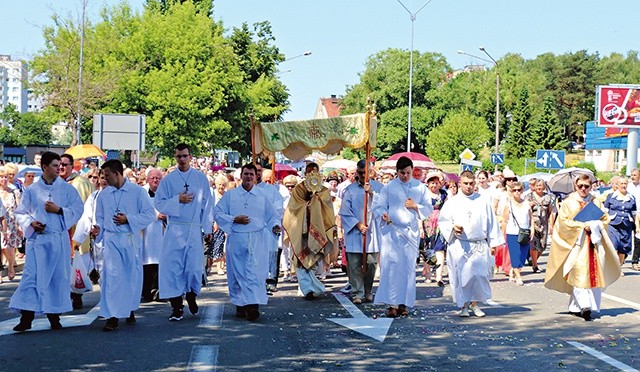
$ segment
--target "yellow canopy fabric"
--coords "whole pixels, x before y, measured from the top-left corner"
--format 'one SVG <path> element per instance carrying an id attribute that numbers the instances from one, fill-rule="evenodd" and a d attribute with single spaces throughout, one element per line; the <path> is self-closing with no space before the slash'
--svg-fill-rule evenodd
<path id="1" fill-rule="evenodd" d="M 281 152 L 288 158 L 294 161 L 302 159 L 314 150 L 320 151 L 326 154 L 333 154 L 338 152 L 344 147 L 356 149 L 364 147 L 368 139 L 372 148 L 376 148 L 377 128 L 377 123 L 375 116 L 371 115 L 369 129 L 366 124 L 366 114 L 349 115 L 323 119 L 317 119 L 298 121 L 258 123 L 254 132 L 255 152 L 267 157 L 276 152 Z"/>

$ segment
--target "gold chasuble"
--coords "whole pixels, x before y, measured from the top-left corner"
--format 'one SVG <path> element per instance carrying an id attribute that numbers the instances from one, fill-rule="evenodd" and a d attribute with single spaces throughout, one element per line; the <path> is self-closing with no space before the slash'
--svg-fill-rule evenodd
<path id="1" fill-rule="evenodd" d="M 609 217 L 606 212 L 601 218 L 604 227 L 601 231 L 602 239 L 598 244 L 592 243 L 591 234 L 584 230 L 586 223 L 572 220 L 589 201 L 593 201 L 595 205 L 604 210 L 602 202 L 589 194 L 588 201 L 583 200 L 577 192 L 572 192 L 561 204 L 554 227 L 547 269 L 545 277 L 545 287 L 564 293 L 572 293 L 573 287 L 582 288 L 605 288 L 617 280 L 620 276 L 620 267 L 617 253 L 612 244 L 607 233 L 607 226 L 609 222 Z"/>
<path id="2" fill-rule="evenodd" d="M 308 270 L 312 268 L 318 260 L 323 259 L 324 255 L 330 252 L 334 244 L 335 218 L 329 190 L 323 186 L 319 187 L 319 191 L 311 192 L 304 181 L 293 189 L 290 200 L 284 214 L 283 225 L 286 233 L 285 238 L 285 244 L 291 244 L 294 255 L 301 266 Z"/>
<path id="3" fill-rule="evenodd" d="M 73 173 L 69 180 L 66 181 L 73 186 L 78 192 L 83 203 L 85 203 L 89 197 L 95 190 L 93 186 L 90 181 L 86 178 L 77 174 L 78 173 Z M 91 238 L 87 237 L 84 242 L 75 242 L 71 241 L 72 251 L 72 257 L 73 255 L 73 249 L 74 245 L 79 245 L 80 254 L 84 254 L 90 251 L 90 239 Z M 70 238 L 74 236 L 76 225 L 75 225 L 70 228 L 69 233 Z"/>

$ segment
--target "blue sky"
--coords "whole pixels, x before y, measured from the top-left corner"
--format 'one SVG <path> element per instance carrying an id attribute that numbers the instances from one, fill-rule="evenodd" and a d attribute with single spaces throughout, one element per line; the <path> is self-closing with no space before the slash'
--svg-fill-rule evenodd
<path id="1" fill-rule="evenodd" d="M 214 4 L 214 18 L 222 20 L 226 28 L 266 20 L 271 22 L 277 46 L 289 58 L 311 50 L 311 55 L 290 60 L 280 64 L 281 78 L 290 90 L 291 111 L 284 116 L 286 120 L 312 118 L 319 97 L 344 94 L 346 86 L 356 84 L 367 57 L 387 48 L 411 49 L 411 22 L 408 12 L 395 0 L 332 0 L 318 1 L 296 0 L 216 0 Z M 629 50 L 638 49 L 637 34 L 630 16 L 638 6 L 637 1 L 627 0 L 540 0 L 532 1 L 510 0 L 432 0 L 417 16 L 415 23 L 414 50 L 442 53 L 453 68 L 484 62 L 457 53 L 458 49 L 483 57 L 478 47 L 482 45 L 497 59 L 508 53 L 518 53 L 528 59 L 547 52 L 558 54 L 585 49 L 605 55 L 615 52 L 625 53 Z M 43 46 L 40 26 L 51 24 L 52 11 L 79 18 L 81 0 L 0 0 L 4 3 L 0 19 L 0 54 L 29 58 Z M 88 0 L 88 16 L 94 20 L 102 6 L 117 4 L 120 0 Z M 416 11 L 428 1 L 402 0 L 408 9 Z M 127 0 L 136 9 L 142 9 L 145 0 Z"/>

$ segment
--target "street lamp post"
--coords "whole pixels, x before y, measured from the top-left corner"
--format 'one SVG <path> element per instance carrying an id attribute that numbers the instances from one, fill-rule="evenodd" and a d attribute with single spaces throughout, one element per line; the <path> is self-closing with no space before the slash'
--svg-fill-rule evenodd
<path id="1" fill-rule="evenodd" d="M 397 0 L 404 9 L 409 13 L 411 22 L 411 39 L 410 60 L 409 83 L 408 108 L 408 125 L 407 148 L 407 152 L 411 152 L 411 138 L 412 116 L 412 89 L 413 67 L 413 61 L 414 39 L 414 24 L 418 13 L 428 5 L 432 0 L 427 1 L 424 5 L 415 12 L 410 11 L 400 0 Z"/>
<path id="2" fill-rule="evenodd" d="M 496 76 L 496 108 L 495 131 L 495 154 L 499 153 L 499 136 L 500 114 L 500 77 L 498 69 L 498 62 L 487 52 L 485 48 L 481 46 L 479 50 L 485 53 L 490 59 L 485 58 L 476 56 L 465 52 L 461 50 L 457 50 L 459 54 L 467 55 L 474 58 L 487 62 L 495 64 Z M 496 168 L 497 170 L 497 163 Z"/>
<path id="3" fill-rule="evenodd" d="M 286 59 L 283 62 L 289 61 L 294 59 L 299 58 L 304 56 L 308 56 L 312 54 L 312 52 L 311 51 L 307 51 L 303 53 Z"/>

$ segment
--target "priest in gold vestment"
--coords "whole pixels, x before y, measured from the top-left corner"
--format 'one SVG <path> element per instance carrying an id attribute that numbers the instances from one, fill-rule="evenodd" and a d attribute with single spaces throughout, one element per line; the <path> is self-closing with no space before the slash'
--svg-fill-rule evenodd
<path id="1" fill-rule="evenodd" d="M 325 288 L 315 275 L 317 265 L 322 265 L 324 256 L 329 254 L 334 247 L 334 241 L 336 241 L 335 219 L 330 192 L 323 184 L 318 165 L 310 162 L 306 167 L 305 172 L 306 180 L 300 183 L 292 190 L 290 200 L 284 214 L 283 224 L 285 231 L 285 244 L 292 246 L 294 255 L 293 259 L 300 290 L 308 301 L 324 292 Z"/>
<path id="2" fill-rule="evenodd" d="M 617 280 L 620 276 L 620 267 L 616 252 L 607 234 L 607 226 L 609 222 L 608 214 L 604 213 L 599 220 L 583 222 L 575 221 L 574 218 L 590 201 L 603 210 L 602 202 L 590 194 L 592 179 L 587 175 L 580 175 L 574 183 L 575 191 L 566 197 L 559 208 L 553 232 L 551 247 L 545 281 L 545 287 L 564 293 L 570 294 L 569 312 L 582 317 L 586 320 L 591 320 L 591 312 L 599 312 L 602 290 Z"/>

